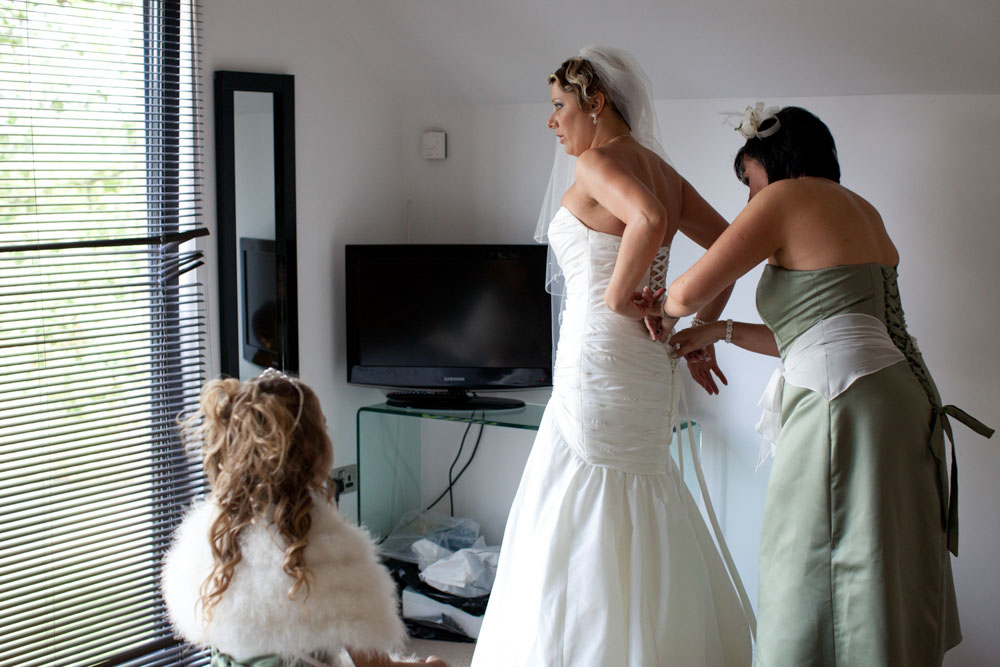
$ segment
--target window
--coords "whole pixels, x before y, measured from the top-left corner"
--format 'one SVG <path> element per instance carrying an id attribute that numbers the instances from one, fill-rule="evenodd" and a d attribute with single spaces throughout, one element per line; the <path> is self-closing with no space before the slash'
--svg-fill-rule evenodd
<path id="1" fill-rule="evenodd" d="M 195 407 L 203 378 L 204 306 L 195 270 L 203 261 L 194 239 L 206 233 L 200 222 L 202 143 L 197 72 L 198 0 L 4 0 L 0 10 L 0 314 L 0 664 L 35 665 L 204 664 L 206 658 L 173 641 L 158 592 L 159 562 L 184 507 L 204 488 L 198 464 L 185 455 L 177 438 L 176 417 Z"/>

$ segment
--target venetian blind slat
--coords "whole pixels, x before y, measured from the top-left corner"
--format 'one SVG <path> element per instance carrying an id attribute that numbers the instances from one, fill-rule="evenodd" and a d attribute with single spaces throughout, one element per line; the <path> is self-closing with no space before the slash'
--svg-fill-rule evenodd
<path id="1" fill-rule="evenodd" d="M 0 546 L 0 664 L 37 665 L 156 664 L 205 664 L 205 655 L 180 646 L 173 636 L 158 593 L 159 563 L 186 506 L 205 489 L 198 462 L 182 449 L 176 418 L 195 409 L 204 378 L 205 306 L 197 271 L 202 265 L 203 126 L 198 58 L 199 9 L 197 0 L 10 0 L 1 4 L 0 121 L 0 513 L 4 518 Z"/>

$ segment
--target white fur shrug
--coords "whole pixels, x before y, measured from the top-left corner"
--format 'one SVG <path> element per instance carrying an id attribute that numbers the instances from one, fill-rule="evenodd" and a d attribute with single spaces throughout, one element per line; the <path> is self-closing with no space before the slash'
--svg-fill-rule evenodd
<path id="1" fill-rule="evenodd" d="M 207 533 L 218 509 L 212 499 L 195 505 L 183 522 L 163 563 L 162 588 L 170 619 L 179 637 L 202 647 L 212 646 L 238 660 L 272 654 L 288 659 L 307 654 L 323 652 L 335 657 L 343 647 L 363 652 L 389 652 L 403 645 L 404 629 L 397 610 L 395 587 L 386 569 L 378 563 L 373 545 L 366 532 L 347 522 L 327 500 L 316 497 L 304 560 L 312 573 L 308 599 L 301 588 L 294 601 L 286 596 L 294 580 L 283 571 L 284 545 L 273 525 L 251 525 L 241 536 L 242 560 L 237 566 L 230 585 L 214 609 L 213 620 L 207 628 L 203 625 L 199 601 L 200 587 L 212 571 L 213 562 Z"/>

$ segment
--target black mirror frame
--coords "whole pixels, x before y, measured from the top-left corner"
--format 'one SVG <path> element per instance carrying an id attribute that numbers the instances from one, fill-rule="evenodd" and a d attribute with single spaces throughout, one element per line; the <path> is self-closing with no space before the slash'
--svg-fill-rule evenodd
<path id="1" fill-rule="evenodd" d="M 236 213 L 234 124 L 234 95 L 236 91 L 269 92 L 274 95 L 274 148 L 276 272 L 278 303 L 278 369 L 295 375 L 299 372 L 297 298 L 294 100 L 294 75 L 252 73 L 220 70 L 215 72 L 214 83 L 217 205 L 217 236 L 219 275 L 220 324 L 219 328 L 221 348 L 220 369 L 223 375 L 238 378 L 240 358 L 238 308 L 238 276 L 239 264 Z"/>

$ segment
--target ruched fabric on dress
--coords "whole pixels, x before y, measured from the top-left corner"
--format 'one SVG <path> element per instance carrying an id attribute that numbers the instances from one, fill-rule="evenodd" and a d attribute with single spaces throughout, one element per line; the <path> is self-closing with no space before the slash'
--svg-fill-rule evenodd
<path id="1" fill-rule="evenodd" d="M 610 312 L 603 299 L 616 260 L 621 238 L 590 230 L 563 207 L 549 226 L 549 239 L 566 276 L 567 296 L 555 366 L 553 391 L 511 509 L 501 549 L 498 572 L 473 661 L 473 666 L 604 667 L 609 665 L 675 667 L 746 666 L 750 661 L 750 633 L 743 609 L 711 535 L 668 452 L 679 397 L 678 372 L 662 343 L 651 341 L 641 324 Z"/>

